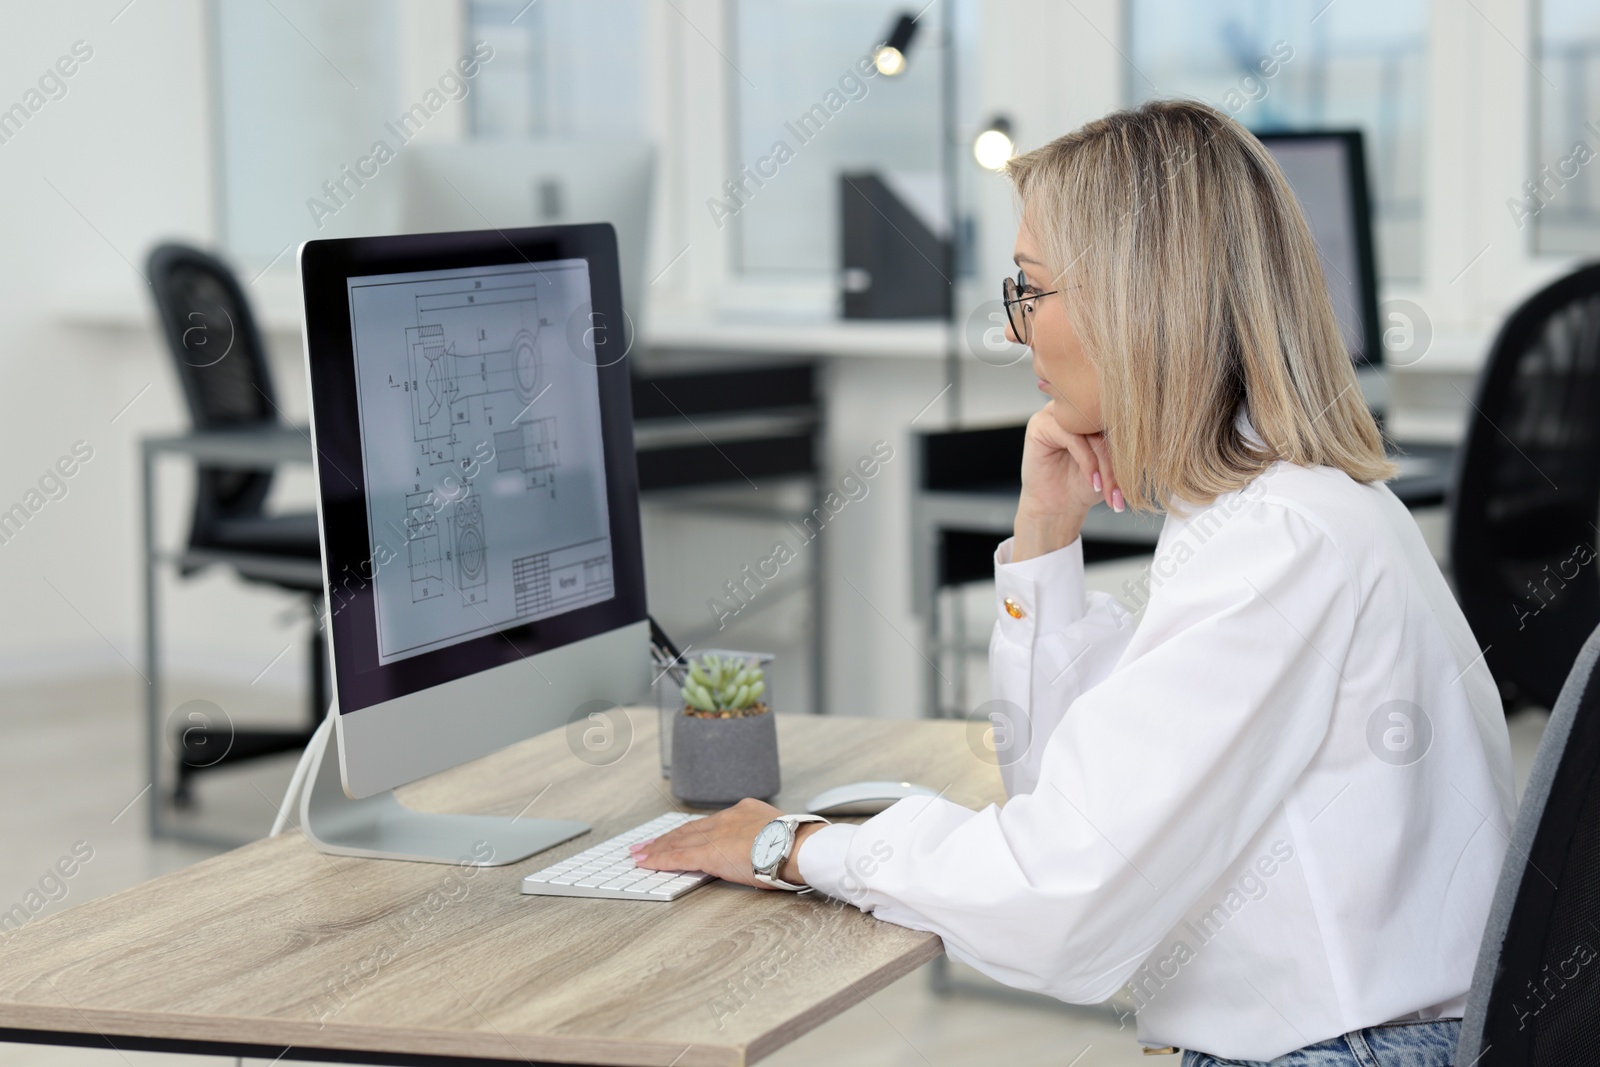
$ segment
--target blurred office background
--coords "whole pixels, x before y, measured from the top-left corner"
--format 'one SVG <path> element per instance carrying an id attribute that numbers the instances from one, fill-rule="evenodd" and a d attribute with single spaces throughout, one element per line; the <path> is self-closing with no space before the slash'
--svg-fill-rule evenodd
<path id="1" fill-rule="evenodd" d="M 0 513 L 0 569 L 9 610 L 0 614 L 0 900 L 18 898 L 74 839 L 92 840 L 98 855 L 53 910 L 140 880 L 266 830 L 293 756 L 250 761 L 201 775 L 186 805 L 147 773 L 147 619 L 140 442 L 193 426 L 146 277 L 150 249 L 171 240 L 210 250 L 231 266 L 265 339 L 276 419 L 299 426 L 308 419 L 294 248 L 309 238 L 611 218 L 619 227 L 643 447 L 658 453 L 644 507 L 651 608 L 682 644 L 775 651 L 779 710 L 898 717 L 971 713 L 987 698 L 982 653 L 993 601 L 982 578 L 927 589 L 915 559 L 919 432 L 1019 423 L 1037 406 L 1028 360 L 998 339 L 1016 215 L 1008 185 L 973 149 L 988 131 L 1027 151 L 1113 108 L 1159 96 L 1195 95 L 1261 132 L 1356 128 L 1366 145 L 1386 431 L 1398 442 L 1451 447 L 1468 429 L 1479 372 L 1505 317 L 1532 293 L 1600 252 L 1600 9 L 1579 0 L 1074 0 L 935 0 L 927 6 L 864 0 L 108 0 L 60 6 L 5 1 L 0 50 Z M 199 714 L 222 728 L 296 729 L 307 721 L 313 600 L 220 562 L 189 574 L 164 559 L 155 570 L 160 650 L 157 761 L 175 761 L 174 730 Z M 1003 1019 L 1011 1062 L 1122 1063 L 1137 1050 L 1113 1022 L 973 996 L 943 1013 L 915 975 L 772 1062 L 983 1062 Z M 848 190 L 880 187 L 917 233 L 881 252 L 877 273 L 851 261 Z M 194 463 L 170 454 L 154 463 L 156 544 L 179 555 L 194 522 Z M 791 567 L 755 590 L 742 579 L 829 490 L 847 500 Z M 312 508 L 309 467 L 276 465 L 268 512 Z M 1149 560 L 1135 553 L 1095 569 L 1094 585 L 1119 593 Z M 6 1046 L 2 1061 L 93 1060 L 98 1053 Z M 1446 565 L 1448 514 L 1436 505 L 1416 512 Z M 896 71 L 882 74 L 875 50 L 915 17 Z M 881 440 L 893 453 L 873 479 L 842 481 Z M 1524 762 L 1543 722 L 1536 708 L 1512 719 Z M 890 293 L 894 272 L 951 279 L 949 287 Z M 150 840 L 152 808 L 174 838 Z M 902 316 L 893 300 L 933 302 Z"/>

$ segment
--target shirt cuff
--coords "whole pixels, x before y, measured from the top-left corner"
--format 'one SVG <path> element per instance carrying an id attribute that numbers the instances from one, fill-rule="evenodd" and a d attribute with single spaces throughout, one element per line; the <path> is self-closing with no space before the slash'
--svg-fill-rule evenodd
<path id="1" fill-rule="evenodd" d="M 819 892 L 834 897 L 846 897 L 841 884 L 847 873 L 847 855 L 848 849 L 859 827 L 853 824 L 835 823 L 824 826 L 807 837 L 800 848 L 796 858 L 802 880 Z"/>
<path id="2" fill-rule="evenodd" d="M 1018 645 L 1031 646 L 1035 634 L 1058 632 L 1083 618 L 1086 612 L 1086 591 L 1081 537 L 1063 548 L 1017 563 L 1012 563 L 1013 539 L 1008 538 L 997 549 L 995 555 L 995 575 L 998 619 L 1003 634 Z"/>

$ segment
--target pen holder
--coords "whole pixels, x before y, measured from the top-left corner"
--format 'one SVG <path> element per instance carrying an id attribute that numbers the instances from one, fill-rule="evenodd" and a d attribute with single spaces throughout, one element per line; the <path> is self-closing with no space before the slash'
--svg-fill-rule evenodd
<path id="1" fill-rule="evenodd" d="M 663 775 L 671 779 L 673 795 L 688 804 L 718 807 L 748 797 L 772 797 L 781 785 L 771 694 L 766 687 L 765 666 L 774 658 L 766 653 L 711 651 L 692 658 L 693 671 L 686 662 L 665 673 L 657 684 Z"/>
<path id="2" fill-rule="evenodd" d="M 658 662 L 651 668 L 659 673 L 653 685 L 659 714 L 658 723 L 659 750 L 662 778 L 671 778 L 673 728 L 677 717 L 682 715 L 684 704 L 681 684 L 674 675 L 677 668 L 668 668 Z"/>

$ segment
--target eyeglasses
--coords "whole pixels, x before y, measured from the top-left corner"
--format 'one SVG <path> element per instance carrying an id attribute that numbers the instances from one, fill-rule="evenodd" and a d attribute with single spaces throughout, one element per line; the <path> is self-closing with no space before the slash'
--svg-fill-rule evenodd
<path id="1" fill-rule="evenodd" d="M 1002 284 L 1003 303 L 1012 331 L 1022 345 L 1030 344 L 1031 322 L 1028 316 L 1034 311 L 1033 301 L 1041 297 L 1056 294 L 1059 290 L 1039 291 L 1025 281 L 1025 273 L 1019 270 L 1015 278 L 1006 277 Z"/>

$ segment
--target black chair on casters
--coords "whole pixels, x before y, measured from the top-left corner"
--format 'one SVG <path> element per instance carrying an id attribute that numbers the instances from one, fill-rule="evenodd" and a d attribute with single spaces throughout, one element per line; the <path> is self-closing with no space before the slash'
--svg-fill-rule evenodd
<path id="1" fill-rule="evenodd" d="M 1600 537 L 1595 525 L 1600 514 L 1600 264 L 1567 275 L 1530 298 L 1507 320 L 1495 341 L 1478 387 L 1474 414 L 1458 460 L 1451 510 L 1451 556 L 1458 597 L 1509 709 L 1528 703 L 1550 708 L 1584 638 L 1600 623 L 1600 563 L 1594 560 Z"/>
<path id="2" fill-rule="evenodd" d="M 265 349 L 246 297 L 228 266 L 205 252 L 178 244 L 162 244 L 150 254 L 147 270 L 155 302 L 195 432 L 250 432 L 281 425 Z M 271 468 L 256 470 L 201 468 L 197 470 L 194 513 L 187 547 L 178 560 L 179 573 L 187 578 L 210 564 L 228 565 L 244 580 L 262 582 L 309 596 L 315 609 L 323 596 L 317 523 L 315 512 L 268 514 L 263 508 L 274 478 Z M 304 748 L 328 704 L 326 666 L 319 629 L 312 630 L 309 724 L 295 728 L 179 728 L 175 739 L 181 755 L 172 799 L 181 806 L 192 802 L 192 776 L 209 768 Z"/>
<path id="3" fill-rule="evenodd" d="M 1540 745 L 1512 835 L 1483 940 L 1467 1005 L 1456 1063 L 1476 1067 L 1537 1067 L 1600 1063 L 1600 629 L 1584 643 L 1561 690 Z"/>

